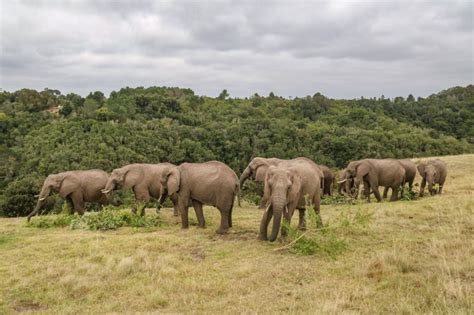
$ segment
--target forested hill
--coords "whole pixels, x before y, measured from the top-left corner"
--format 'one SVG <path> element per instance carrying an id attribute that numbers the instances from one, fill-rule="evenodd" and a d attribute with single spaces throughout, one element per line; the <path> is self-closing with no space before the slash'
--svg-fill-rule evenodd
<path id="1" fill-rule="evenodd" d="M 331 167 L 343 167 L 348 161 L 366 157 L 393 158 L 455 154 L 474 152 L 474 85 L 449 89 L 425 98 L 406 97 L 341 100 L 330 99 L 318 93 L 303 98 L 287 99 L 272 94 L 265 96 L 254 95 L 246 99 L 231 98 L 225 90 L 216 98 L 199 96 L 189 89 L 161 87 L 140 88 L 126 88 L 112 92 L 108 98 L 100 91 L 91 93 L 85 98 L 75 94 L 62 95 L 60 91 L 48 89 L 40 92 L 28 89 L 0 93 L 0 173 L 1 179 L 0 214 L 16 215 L 30 210 L 43 179 L 47 174 L 73 169 L 100 168 L 109 171 L 124 164 L 136 162 L 171 162 L 177 164 L 187 161 L 197 162 L 215 159 L 227 163 L 239 174 L 253 156 L 288 158 L 306 156 Z"/>

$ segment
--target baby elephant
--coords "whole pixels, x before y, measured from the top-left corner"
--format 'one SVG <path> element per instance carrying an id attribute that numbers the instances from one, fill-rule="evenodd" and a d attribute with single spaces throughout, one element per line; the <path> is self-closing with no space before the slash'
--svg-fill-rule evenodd
<path id="1" fill-rule="evenodd" d="M 426 183 L 428 183 L 428 189 L 431 195 L 433 195 L 437 193 L 441 194 L 443 187 L 447 174 L 447 166 L 445 162 L 441 160 L 437 159 L 420 163 L 417 167 L 418 171 L 422 178 L 419 195 L 421 197 L 423 196 Z M 439 183 L 439 190 L 437 191 L 433 186 Z"/>
<path id="2" fill-rule="evenodd" d="M 27 216 L 28 222 L 31 217 L 37 214 L 43 204 L 44 201 L 49 195 L 52 190 L 56 192 L 68 202 L 71 213 L 77 212 L 82 215 L 84 212 L 84 202 L 97 202 L 102 205 L 110 204 L 111 198 L 109 194 L 103 194 L 101 191 L 106 185 L 108 178 L 108 174 L 101 170 L 79 170 L 75 171 L 69 171 L 56 174 L 51 174 L 44 181 L 35 209 Z"/>
<path id="3" fill-rule="evenodd" d="M 161 179 L 161 183 L 165 191 L 170 197 L 179 213 L 181 214 L 182 228 L 188 228 L 188 209 L 190 200 L 196 212 L 199 227 L 205 228 L 205 222 L 202 208 L 204 204 L 217 207 L 221 214 L 221 221 L 219 229 L 215 232 L 219 234 L 225 234 L 232 225 L 232 211 L 235 197 L 239 195 L 239 180 L 235 172 L 222 162 L 216 161 L 211 161 L 203 163 L 184 163 L 176 167 L 171 168 L 162 173 Z"/>

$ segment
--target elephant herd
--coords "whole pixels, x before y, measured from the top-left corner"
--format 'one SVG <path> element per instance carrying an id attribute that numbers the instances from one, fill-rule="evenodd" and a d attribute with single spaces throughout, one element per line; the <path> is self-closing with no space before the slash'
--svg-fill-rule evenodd
<path id="1" fill-rule="evenodd" d="M 181 215 L 182 228 L 188 228 L 188 208 L 192 205 L 195 211 L 199 227 L 206 227 L 203 211 L 203 205 L 209 205 L 217 208 L 221 215 L 220 225 L 216 232 L 220 234 L 225 234 L 232 225 L 232 212 L 236 196 L 240 206 L 240 189 L 246 180 L 251 179 L 264 184 L 264 191 L 260 206 L 265 209 L 260 224 L 259 239 L 274 241 L 281 230 L 282 237 L 286 236 L 287 228 L 296 209 L 299 213 L 299 221 L 298 228 L 305 229 L 305 211 L 308 205 L 313 207 L 319 219 L 317 224 L 322 224 L 320 213 L 321 194 L 331 195 L 335 177 L 334 173 L 327 167 L 304 157 L 289 160 L 255 157 L 247 166 L 239 179 L 234 171 L 224 163 L 217 161 L 212 161 L 201 163 L 184 163 L 178 166 L 170 163 L 148 164 L 131 164 L 114 170 L 109 174 L 101 170 L 86 170 L 70 171 L 49 175 L 44 182 L 35 208 L 27 217 L 28 221 L 38 213 L 44 201 L 53 190 L 67 201 L 71 213 L 84 214 L 84 202 L 95 202 L 101 205 L 115 204 L 112 198 L 112 191 L 132 189 L 135 196 L 135 203 L 132 208 L 133 212 L 143 216 L 146 203 L 152 198 L 156 198 L 161 205 L 167 197 L 172 201 L 175 216 Z M 416 165 L 411 160 L 377 159 L 366 159 L 350 162 L 346 168 L 338 173 L 338 192 L 357 198 L 360 185 L 363 184 L 365 197 L 369 200 L 372 192 L 378 201 L 382 200 L 379 191 L 379 186 L 385 187 L 383 195 L 386 199 L 388 188 L 392 190 L 391 200 L 397 200 L 399 192 L 403 193 L 403 187 L 407 182 L 411 191 L 417 168 L 422 178 L 419 196 L 422 196 L 427 182 L 430 194 L 441 193 L 447 172 L 446 164 L 440 160 L 433 160 Z M 273 221 L 270 237 L 266 231 L 273 217 Z M 282 218 L 287 224 L 281 225 Z M 439 185 L 438 191 L 433 187 Z"/>

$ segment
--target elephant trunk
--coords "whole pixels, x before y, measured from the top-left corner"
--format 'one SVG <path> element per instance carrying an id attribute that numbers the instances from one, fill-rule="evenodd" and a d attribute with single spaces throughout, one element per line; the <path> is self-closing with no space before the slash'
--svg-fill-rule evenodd
<path id="1" fill-rule="evenodd" d="M 43 185 L 43 187 L 38 197 L 37 203 L 33 211 L 27 216 L 27 220 L 30 221 L 31 217 L 37 214 L 38 212 L 41 208 L 44 202 L 44 201 L 49 195 L 51 191 L 51 187 L 48 185 Z"/>
<path id="2" fill-rule="evenodd" d="M 433 188 L 433 180 L 429 178 L 428 179 L 428 189 L 431 195 L 435 194 L 434 193 Z"/>
<path id="3" fill-rule="evenodd" d="M 246 169 L 245 169 L 240 177 L 240 187 L 241 189 L 244 183 L 251 175 L 251 170 L 249 166 L 248 165 Z"/>
<path id="4" fill-rule="evenodd" d="M 109 193 L 113 190 L 114 190 L 116 185 L 115 186 L 115 181 L 114 181 L 110 179 L 109 179 L 106 184 L 104 188 L 100 191 L 104 194 L 108 194 Z"/>
<path id="5" fill-rule="evenodd" d="M 271 242 L 275 241 L 277 237 L 280 230 L 280 228 L 282 217 L 283 211 L 286 206 L 286 198 L 282 197 L 283 195 L 280 194 L 275 197 L 272 198 L 273 219 L 273 223 L 272 230 L 269 240 Z"/>

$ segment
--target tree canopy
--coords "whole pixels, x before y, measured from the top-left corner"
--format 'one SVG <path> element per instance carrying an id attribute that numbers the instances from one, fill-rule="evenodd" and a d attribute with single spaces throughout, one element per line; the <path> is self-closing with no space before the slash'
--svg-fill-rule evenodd
<path id="1" fill-rule="evenodd" d="M 351 160 L 363 158 L 398 158 L 466 153 L 474 150 L 474 85 L 464 87 L 455 87 L 424 98 L 405 97 L 340 100 L 327 98 L 320 93 L 300 98 L 288 99 L 276 96 L 272 91 L 267 98 L 256 94 L 247 99 L 231 98 L 226 89 L 216 98 L 195 95 L 192 90 L 174 87 L 124 88 L 113 92 L 107 97 L 100 91 L 91 92 L 86 98 L 73 93 L 65 95 L 56 90 L 37 91 L 29 89 L 0 93 L 0 189 L 0 215 L 23 215 L 31 210 L 42 181 L 48 174 L 75 169 L 101 168 L 108 171 L 132 162 L 171 162 L 177 164 L 184 162 L 198 162 L 215 159 L 226 163 L 239 174 L 254 156 L 289 158 L 305 156 L 333 168 L 342 168 Z"/>

